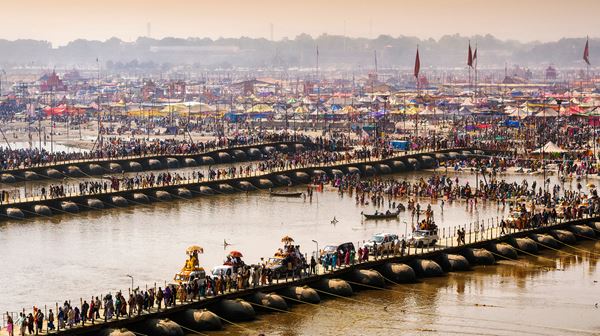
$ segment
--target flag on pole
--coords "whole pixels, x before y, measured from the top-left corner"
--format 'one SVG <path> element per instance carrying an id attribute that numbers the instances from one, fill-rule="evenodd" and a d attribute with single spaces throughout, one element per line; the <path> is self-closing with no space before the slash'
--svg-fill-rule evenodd
<path id="1" fill-rule="evenodd" d="M 419 74 L 420 68 L 420 60 L 418 46 L 417 48 L 415 61 L 414 70 L 414 75 L 417 79 Z"/>
<path id="2" fill-rule="evenodd" d="M 473 67 L 473 56 L 471 47 L 469 41 L 468 52 L 468 57 L 467 64 L 469 67 Z"/>
<path id="3" fill-rule="evenodd" d="M 591 65 L 590 61 L 589 60 L 589 39 L 586 39 L 586 42 L 583 55 L 583 59 L 586 63 L 587 65 Z"/>
<path id="4" fill-rule="evenodd" d="M 473 55 L 472 61 L 476 64 L 477 56 L 477 48 L 475 48 Z"/>

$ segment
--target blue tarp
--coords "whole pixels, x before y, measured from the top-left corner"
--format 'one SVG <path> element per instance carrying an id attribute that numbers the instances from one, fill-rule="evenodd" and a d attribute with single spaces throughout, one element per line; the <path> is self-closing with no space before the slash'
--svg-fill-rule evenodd
<path id="1" fill-rule="evenodd" d="M 176 126 L 168 126 L 166 129 L 166 134 L 173 135 L 179 134 L 178 133 L 178 127 Z"/>
<path id="2" fill-rule="evenodd" d="M 390 143 L 392 147 L 393 148 L 399 150 L 408 150 L 410 145 L 409 141 L 392 140 Z"/>
<path id="3" fill-rule="evenodd" d="M 371 131 L 376 129 L 376 125 L 365 125 L 361 128 L 366 131 Z"/>
<path id="4" fill-rule="evenodd" d="M 244 114 L 230 112 L 225 114 L 225 118 L 227 118 L 230 122 L 237 123 L 238 121 L 242 121 L 246 118 L 244 118 Z"/>
<path id="5" fill-rule="evenodd" d="M 505 126 L 509 127 L 518 128 L 520 127 L 520 122 L 515 120 L 506 120 L 505 122 Z"/>

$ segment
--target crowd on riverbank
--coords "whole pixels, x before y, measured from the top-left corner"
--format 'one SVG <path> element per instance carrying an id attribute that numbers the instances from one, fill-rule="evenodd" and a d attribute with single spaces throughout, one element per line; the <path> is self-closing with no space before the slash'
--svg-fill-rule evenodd
<path id="1" fill-rule="evenodd" d="M 341 196 L 354 197 L 357 205 L 365 206 L 370 204 L 377 209 L 386 207 L 392 212 L 408 210 L 412 212 L 412 219 L 419 221 L 420 213 L 424 212 L 427 221 L 433 217 L 432 206 L 438 203 L 442 213 L 445 204 L 457 201 L 464 201 L 468 210 L 477 207 L 477 202 L 494 202 L 502 209 L 508 205 L 513 215 L 514 225 L 521 227 L 536 226 L 558 218 L 570 219 L 581 218 L 585 214 L 600 213 L 600 202 L 595 185 L 590 184 L 589 194 L 584 192 L 581 183 L 577 183 L 576 190 L 563 190 L 564 186 L 558 184 L 550 185 L 549 179 L 542 185 L 524 179 L 520 182 L 508 182 L 490 174 L 486 177 L 483 173 L 477 186 L 466 181 L 462 181 L 457 177 L 451 178 L 443 174 L 435 174 L 427 178 L 422 177 L 415 181 L 380 178 L 363 179 L 357 174 L 347 174 L 330 178 L 328 176 L 314 177 L 312 183 L 322 190 L 325 184 L 336 189 Z M 419 202 L 428 202 L 425 211 Z M 404 207 L 402 201 L 406 202 Z"/>

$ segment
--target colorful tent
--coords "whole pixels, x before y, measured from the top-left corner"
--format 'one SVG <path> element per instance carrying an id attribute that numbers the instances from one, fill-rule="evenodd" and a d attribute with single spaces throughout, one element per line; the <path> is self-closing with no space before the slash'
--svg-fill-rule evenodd
<path id="1" fill-rule="evenodd" d="M 267 113 L 272 112 L 274 111 L 272 106 L 265 104 L 256 104 L 258 105 L 254 105 L 250 108 L 245 111 L 248 113 Z"/>

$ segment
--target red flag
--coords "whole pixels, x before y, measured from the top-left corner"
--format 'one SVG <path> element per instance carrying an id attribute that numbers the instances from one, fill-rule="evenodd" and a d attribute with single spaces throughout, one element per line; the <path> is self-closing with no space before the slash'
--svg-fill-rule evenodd
<path id="1" fill-rule="evenodd" d="M 583 60 L 588 64 L 586 65 L 591 65 L 589 59 L 589 40 L 586 40 L 586 42 L 583 55 Z"/>
<path id="2" fill-rule="evenodd" d="M 414 75 L 417 79 L 419 74 L 420 68 L 420 64 L 419 51 L 417 47 L 415 62 L 414 69 Z"/>
<path id="3" fill-rule="evenodd" d="M 471 67 L 473 66 L 473 56 L 471 47 L 469 42 L 468 51 L 468 58 L 467 65 Z"/>

